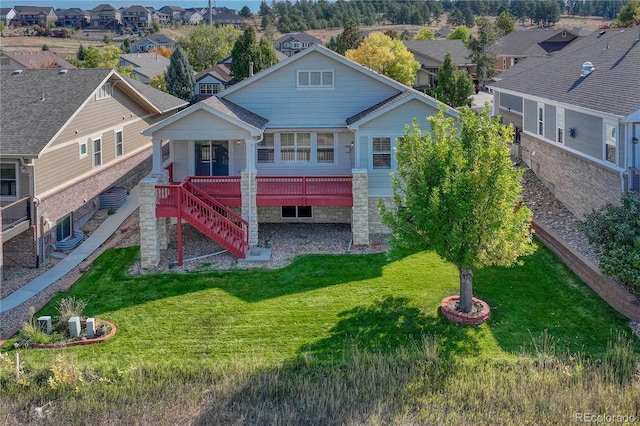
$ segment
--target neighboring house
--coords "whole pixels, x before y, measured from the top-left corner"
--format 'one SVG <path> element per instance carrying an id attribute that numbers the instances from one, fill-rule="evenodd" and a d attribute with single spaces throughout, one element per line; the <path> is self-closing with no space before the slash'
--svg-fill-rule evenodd
<path id="1" fill-rule="evenodd" d="M 133 73 L 142 83 L 147 84 L 149 80 L 157 75 L 162 74 L 166 71 L 171 60 L 157 53 L 133 53 L 131 54 L 123 54 L 119 56 L 118 66 L 133 66 Z"/>
<path id="2" fill-rule="evenodd" d="M 238 28 L 244 28 L 245 24 L 243 17 L 239 15 L 233 11 L 225 8 L 224 10 L 218 9 L 212 9 L 212 19 L 213 25 L 232 25 Z M 208 13 L 205 13 L 204 18 L 204 22 L 208 24 L 209 20 Z"/>
<path id="3" fill-rule="evenodd" d="M 146 7 L 139 5 L 135 5 L 120 9 L 122 23 L 124 26 L 142 28 L 149 28 L 153 21 L 153 12 Z"/>
<path id="4" fill-rule="evenodd" d="M 321 44 L 321 40 L 304 32 L 299 32 L 301 33 L 286 34 L 277 39 L 274 43 L 274 48 L 289 57 L 294 55 L 311 46 Z"/>
<path id="5" fill-rule="evenodd" d="M 609 202 L 618 204 L 621 193 L 629 190 L 640 191 L 640 95 L 640 69 L 639 65 L 640 45 L 638 28 L 601 31 L 582 38 L 561 52 L 546 58 L 529 58 L 507 71 L 508 75 L 489 86 L 494 95 L 494 113 L 501 116 L 505 124 L 512 123 L 516 129 L 521 147 L 521 159 L 531 168 L 562 203 L 579 218 Z"/>
<path id="6" fill-rule="evenodd" d="M 158 49 L 162 47 L 173 50 L 175 47 L 176 41 L 166 36 L 157 33 L 155 34 L 151 34 L 147 36 L 138 42 L 132 45 L 130 50 L 132 53 L 139 52 L 147 52 L 154 49 Z"/>
<path id="7" fill-rule="evenodd" d="M 54 68 L 75 69 L 76 67 L 70 63 L 59 57 L 51 51 L 40 51 L 23 51 L 5 52 L 0 54 L 0 69 L 35 69 Z"/>
<path id="8" fill-rule="evenodd" d="M 183 23 L 191 25 L 197 25 L 203 22 L 204 20 L 205 13 L 204 9 L 200 9 L 190 8 L 191 9 L 186 9 L 183 13 L 181 17 Z"/>
<path id="9" fill-rule="evenodd" d="M 114 7 L 108 4 L 101 4 L 88 11 L 90 14 L 90 25 L 94 28 L 115 28 L 122 24 L 121 15 L 120 11 Z"/>
<path id="10" fill-rule="evenodd" d="M 161 10 L 154 10 L 152 16 L 152 21 L 160 25 L 167 25 L 171 23 L 171 15 L 165 13 L 160 11 Z"/>
<path id="11" fill-rule="evenodd" d="M 435 32 L 435 37 L 439 39 L 447 39 L 447 38 L 453 31 L 453 29 L 447 27 L 443 27 L 436 31 Z"/>
<path id="12" fill-rule="evenodd" d="M 79 8 L 72 8 L 68 9 L 64 9 L 57 12 L 58 20 L 58 24 L 65 27 L 78 28 L 84 28 L 89 25 L 90 19 L 90 12 Z"/>
<path id="13" fill-rule="evenodd" d="M 540 28 L 515 31 L 497 40 L 495 45 L 490 48 L 490 52 L 496 55 L 496 62 L 495 67 L 498 72 L 506 70 L 517 63 L 524 58 L 531 56 L 545 56 L 549 54 L 563 49 L 578 38 L 583 37 L 589 34 L 592 30 L 576 29 L 554 28 Z"/>
<path id="14" fill-rule="evenodd" d="M 14 8 L 12 7 L 10 8 L 0 8 L 0 20 L 4 23 L 6 27 L 9 27 L 13 21 L 14 21 L 16 16 L 16 12 Z"/>
<path id="15" fill-rule="evenodd" d="M 435 86 L 437 82 L 438 71 L 443 65 L 446 54 L 450 53 L 458 68 L 465 70 L 474 77 L 476 76 L 476 64 L 472 63 L 469 58 L 469 51 L 461 40 L 435 40 L 419 41 L 416 40 L 412 41 L 404 41 L 404 44 L 410 52 L 414 55 L 414 59 L 420 63 L 420 68 L 416 74 L 416 78 L 412 86 L 421 89 L 429 88 Z"/>
<path id="16" fill-rule="evenodd" d="M 378 213 L 377 201 L 391 202 L 393 195 L 390 175 L 397 167 L 394 151 L 397 138 L 404 136 L 405 127 L 415 119 L 424 132 L 430 129 L 428 117 L 436 114 L 440 107 L 436 100 L 362 66 L 317 44 L 178 113 L 144 130 L 142 134 L 153 137 L 154 150 L 152 174 L 141 182 L 141 259 L 143 267 L 153 267 L 159 262 L 159 249 L 166 246 L 167 217 L 178 217 L 179 264 L 181 260 L 181 223 L 186 221 L 240 258 L 244 258 L 249 248 L 269 237 L 259 235 L 259 224 L 273 222 L 316 223 L 351 223 L 354 245 L 368 245 L 370 233 L 388 232 Z M 163 140 L 170 140 L 171 163 L 163 166 L 161 148 Z M 456 117 L 456 111 L 447 107 L 446 114 Z"/>
<path id="17" fill-rule="evenodd" d="M 221 61 L 221 62 L 198 73 L 195 77 L 195 85 L 194 92 L 198 100 L 206 99 L 223 91 L 229 86 L 233 79 L 229 66 L 230 62 Z"/>
<path id="18" fill-rule="evenodd" d="M 184 12 L 184 8 L 177 6 L 165 6 L 161 8 L 158 11 L 169 16 L 169 23 L 174 26 L 182 24 L 182 15 Z"/>
<path id="19" fill-rule="evenodd" d="M 29 26 L 38 25 L 45 27 L 51 23 L 55 24 L 57 21 L 57 16 L 53 7 L 25 6 L 14 6 L 14 8 L 16 15 L 14 19 L 20 22 L 24 26 Z"/>
<path id="20" fill-rule="evenodd" d="M 38 267 L 56 247 L 70 248 L 82 238 L 81 228 L 100 205 L 100 195 L 116 185 L 121 185 L 143 171 L 151 153 L 150 139 L 141 134 L 141 130 L 173 113 L 187 104 L 182 100 L 121 76 L 113 69 L 31 70 L 0 70 L 0 94 L 2 101 L 0 135 L 2 146 L 0 153 L 0 210 L 2 229 L 0 236 L 3 246 L 2 265 Z"/>

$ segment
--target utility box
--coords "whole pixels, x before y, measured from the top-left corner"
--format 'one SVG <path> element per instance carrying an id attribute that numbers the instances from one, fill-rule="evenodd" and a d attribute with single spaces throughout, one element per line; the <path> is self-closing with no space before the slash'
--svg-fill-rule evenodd
<path id="1" fill-rule="evenodd" d="M 38 325 L 39 327 L 48 334 L 52 334 L 52 321 L 51 316 L 41 316 L 37 319 Z"/>
<path id="2" fill-rule="evenodd" d="M 87 338 L 95 338 L 95 318 L 88 318 L 86 322 L 86 330 Z"/>
<path id="3" fill-rule="evenodd" d="M 68 323 L 69 329 L 69 333 L 71 338 L 75 338 L 80 336 L 81 332 L 80 318 L 78 316 L 74 316 L 69 319 Z"/>

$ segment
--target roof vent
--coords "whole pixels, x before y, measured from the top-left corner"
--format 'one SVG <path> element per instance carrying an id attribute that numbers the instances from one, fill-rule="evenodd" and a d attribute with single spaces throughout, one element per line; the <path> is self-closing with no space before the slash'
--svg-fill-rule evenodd
<path id="1" fill-rule="evenodd" d="M 60 69 L 58 73 L 59 74 L 65 74 L 69 71 L 66 69 Z"/>
<path id="2" fill-rule="evenodd" d="M 582 66 L 582 72 L 581 76 L 583 77 L 588 75 L 592 73 L 594 70 L 595 69 L 592 63 L 590 62 L 584 62 Z"/>
<path id="3" fill-rule="evenodd" d="M 12 74 L 12 75 L 21 74 L 23 70 L 19 69 L 17 69 L 13 71 Z"/>

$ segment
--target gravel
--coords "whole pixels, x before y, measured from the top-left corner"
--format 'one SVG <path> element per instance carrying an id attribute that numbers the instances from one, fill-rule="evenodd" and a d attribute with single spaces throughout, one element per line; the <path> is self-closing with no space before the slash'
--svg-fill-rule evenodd
<path id="1" fill-rule="evenodd" d="M 351 246 L 350 224 L 260 224 L 260 237 L 259 246 L 272 248 L 271 260 L 264 262 L 242 263 L 189 225 L 183 226 L 184 264 L 177 267 L 177 245 L 173 240 L 166 250 L 162 250 L 159 265 L 151 270 L 143 270 L 138 261 L 133 264 L 129 272 L 134 275 L 169 271 L 182 272 L 252 268 L 270 269 L 283 267 L 291 262 L 296 256 L 304 254 L 354 254 L 384 252 L 388 249 L 387 235 L 371 234 L 369 246 Z M 549 227 L 575 249 L 597 265 L 597 255 L 580 230 L 581 221 L 558 202 L 531 170 L 526 170 L 523 179 L 523 199 L 533 212 L 535 220 Z M 6 338 L 15 332 L 29 317 L 29 307 L 41 308 L 54 294 L 71 286 L 81 275 L 77 268 L 20 306 L 0 316 L 0 338 Z M 58 259 L 50 258 L 41 269 L 3 268 L 4 279 L 0 291 L 1 298 L 5 297 L 57 263 Z M 138 215 L 136 211 L 121 228 L 125 232 L 118 232 L 86 261 L 91 262 L 108 248 L 139 245 Z M 107 215 L 100 210 L 86 225 L 84 230 L 87 235 L 97 228 Z M 176 236 L 175 225 L 171 225 L 170 236 Z"/>

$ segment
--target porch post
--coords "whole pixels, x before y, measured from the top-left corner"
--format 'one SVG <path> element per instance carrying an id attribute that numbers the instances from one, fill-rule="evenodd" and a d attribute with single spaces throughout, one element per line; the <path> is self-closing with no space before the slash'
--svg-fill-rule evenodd
<path id="1" fill-rule="evenodd" d="M 156 185 L 168 184 L 168 178 L 166 172 L 164 172 L 164 177 L 154 177 L 151 175 L 144 178 L 140 181 L 139 189 L 140 209 L 139 207 L 140 239 L 141 267 L 145 269 L 157 267 L 160 259 L 160 249 L 167 249 L 168 239 L 168 218 L 156 218 Z"/>
<path id="2" fill-rule="evenodd" d="M 249 246 L 256 246 L 258 243 L 258 218 L 256 201 L 257 183 L 255 171 L 251 172 L 245 170 L 241 172 L 241 198 L 242 202 L 241 209 L 241 216 L 249 223 L 249 227 L 248 231 L 249 235 Z"/>
<path id="3" fill-rule="evenodd" d="M 152 139 L 152 170 L 151 175 L 155 177 L 160 177 L 164 171 L 162 167 L 162 139 Z"/>
<path id="4" fill-rule="evenodd" d="M 352 213 L 352 233 L 353 245 L 369 245 L 369 210 L 368 187 L 368 171 L 365 169 L 352 169 L 352 196 L 353 200 Z"/>

